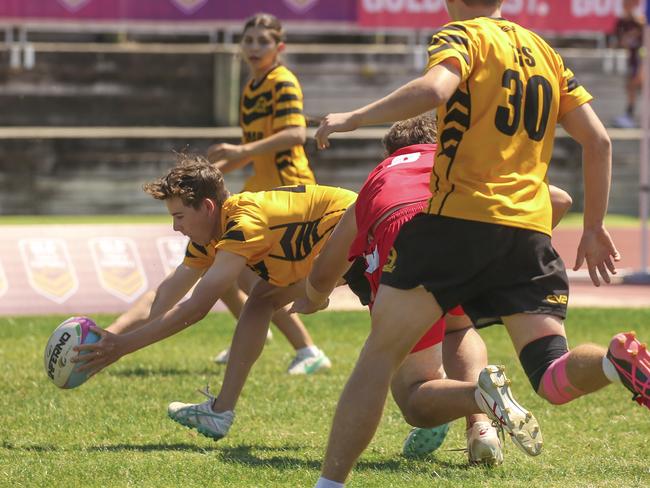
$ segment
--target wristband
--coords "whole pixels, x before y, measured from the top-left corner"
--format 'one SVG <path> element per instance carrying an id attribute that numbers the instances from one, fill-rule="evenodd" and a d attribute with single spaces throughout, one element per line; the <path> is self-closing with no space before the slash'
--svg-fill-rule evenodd
<path id="1" fill-rule="evenodd" d="M 319 291 L 313 286 L 308 277 L 305 284 L 305 290 L 307 298 L 315 305 L 321 305 L 328 300 L 330 293 L 324 293 Z"/>

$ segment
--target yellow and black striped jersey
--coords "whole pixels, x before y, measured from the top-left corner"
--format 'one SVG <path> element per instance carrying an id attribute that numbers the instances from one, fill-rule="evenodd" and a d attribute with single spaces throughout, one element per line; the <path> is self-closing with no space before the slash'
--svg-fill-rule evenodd
<path id="1" fill-rule="evenodd" d="M 256 83 L 252 80 L 248 83 L 243 92 L 240 103 L 240 123 L 243 133 L 243 144 L 266 138 L 288 127 L 295 126 L 306 127 L 306 122 L 303 113 L 303 96 L 299 82 L 293 73 L 284 66 L 278 65 L 260 81 Z M 302 145 L 297 145 L 287 150 L 256 155 L 252 157 L 253 175 L 245 182 L 244 191 L 259 191 L 271 189 L 275 187 L 296 184 L 315 184 L 315 178 L 310 168 Z"/>
<path id="2" fill-rule="evenodd" d="M 593 98 L 579 83 L 570 69 L 566 68 L 561 57 L 540 37 L 528 30 L 507 20 L 482 17 L 466 21 L 449 23 L 434 33 L 430 44 L 428 70 L 446 60 L 455 59 L 460 66 L 461 82 L 453 96 L 437 110 L 439 144 L 431 180 L 432 197 L 428 211 L 434 214 L 525 228 L 551 234 L 551 209 L 547 181 L 547 170 L 551 157 L 556 124 L 565 114 Z"/>
<path id="3" fill-rule="evenodd" d="M 191 242 L 187 248 L 184 264 L 194 268 L 207 268 L 212 265 L 217 250 L 225 250 L 246 258 L 248 266 L 262 278 L 277 286 L 287 286 L 307 276 L 317 255 L 345 211 L 356 199 L 356 193 L 345 189 L 315 185 L 294 185 L 261 192 L 245 192 L 231 196 L 224 203 L 221 210 L 221 239 L 212 241 L 207 247 Z"/>

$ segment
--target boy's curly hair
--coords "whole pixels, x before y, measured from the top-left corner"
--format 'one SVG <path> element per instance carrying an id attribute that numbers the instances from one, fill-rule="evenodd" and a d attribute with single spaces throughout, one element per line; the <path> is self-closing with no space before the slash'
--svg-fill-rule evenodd
<path id="1" fill-rule="evenodd" d="M 184 205 L 198 209 L 205 198 L 214 199 L 220 206 L 230 195 L 225 186 L 223 175 L 220 170 L 211 165 L 204 157 L 198 155 L 184 154 L 179 154 L 176 164 L 165 176 L 143 185 L 143 190 L 158 200 L 165 200 L 175 197 L 180 198 Z"/>
<path id="2" fill-rule="evenodd" d="M 432 115 L 427 113 L 416 117 L 397 122 L 393 124 L 382 140 L 387 156 L 404 147 L 417 144 L 435 144 L 437 141 L 437 129 L 436 122 Z"/>

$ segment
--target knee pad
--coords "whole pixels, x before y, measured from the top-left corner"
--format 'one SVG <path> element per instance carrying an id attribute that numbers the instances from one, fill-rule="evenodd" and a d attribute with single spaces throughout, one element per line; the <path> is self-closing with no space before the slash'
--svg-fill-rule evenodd
<path id="1" fill-rule="evenodd" d="M 536 392 L 537 392 L 543 376 L 554 361 L 565 355 L 568 351 L 568 345 L 565 337 L 558 335 L 550 335 L 535 340 L 524 346 L 519 355 L 520 362 L 529 379 L 530 382 Z"/>

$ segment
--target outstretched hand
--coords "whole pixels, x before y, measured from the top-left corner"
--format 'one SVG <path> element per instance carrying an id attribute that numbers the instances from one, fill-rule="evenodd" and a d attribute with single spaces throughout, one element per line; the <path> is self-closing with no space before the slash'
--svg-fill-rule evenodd
<path id="1" fill-rule="evenodd" d="M 87 372 L 89 376 L 93 376 L 106 367 L 120 359 L 126 352 L 124 348 L 124 339 L 119 335 L 114 334 L 104 329 L 94 326 L 89 329 L 96 333 L 100 336 L 100 340 L 96 343 L 79 345 L 74 348 L 79 354 L 72 359 L 72 362 L 80 364 L 75 369 L 80 372 Z"/>
<path id="2" fill-rule="evenodd" d="M 209 147 L 207 151 L 207 158 L 212 163 L 219 161 L 229 161 L 239 159 L 243 157 L 243 150 L 241 145 L 236 145 L 225 143 L 218 143 L 220 144 L 215 144 Z"/>
<path id="3" fill-rule="evenodd" d="M 326 115 L 322 120 L 315 134 L 316 143 L 319 149 L 324 149 L 330 146 L 328 138 L 330 134 L 337 132 L 347 132 L 356 130 L 359 126 L 358 116 L 353 112 L 348 112 L 344 113 L 334 113 Z"/>
<path id="4" fill-rule="evenodd" d="M 610 273 L 617 274 L 615 263 L 620 261 L 621 257 L 611 237 L 608 232 L 603 226 L 597 229 L 584 229 L 578 249 L 575 264 L 572 270 L 577 271 L 582 265 L 586 261 L 590 278 L 595 286 L 600 286 L 599 273 L 605 283 L 611 283 Z"/>
<path id="5" fill-rule="evenodd" d="M 288 312 L 291 313 L 312 314 L 320 310 L 327 308 L 329 304 L 329 298 L 320 304 L 316 304 L 308 299 L 307 297 L 301 297 L 294 302 L 291 306 Z"/>

